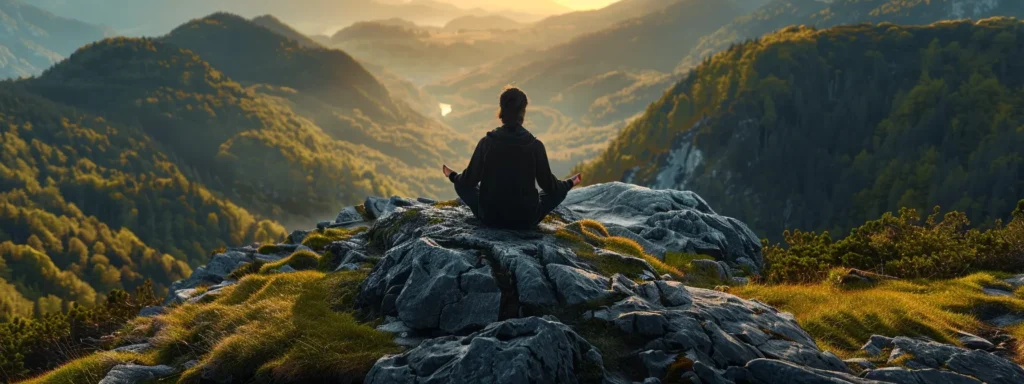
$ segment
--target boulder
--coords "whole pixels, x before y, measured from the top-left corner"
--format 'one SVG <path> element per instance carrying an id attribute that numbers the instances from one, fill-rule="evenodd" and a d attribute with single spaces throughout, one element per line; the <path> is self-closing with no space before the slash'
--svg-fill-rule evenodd
<path id="1" fill-rule="evenodd" d="M 621 236 L 621 228 L 627 229 L 637 237 L 645 240 L 641 244 L 647 252 L 663 258 L 666 252 L 679 252 L 711 255 L 735 268 L 747 262 L 754 273 L 759 272 L 764 267 L 760 240 L 746 225 L 737 220 L 719 215 L 699 196 L 693 192 L 673 190 L 656 190 L 628 184 L 615 182 L 590 186 L 572 190 L 562 205 L 579 216 L 596 220 L 610 227 L 609 231 Z"/>
<path id="2" fill-rule="evenodd" d="M 482 384 L 555 383 L 573 383 L 586 382 L 603 376 L 603 367 L 600 353 L 569 327 L 551 319 L 528 317 L 496 322 L 479 331 L 464 337 L 450 336 L 431 339 L 400 355 L 387 356 L 377 361 L 368 374 L 365 381 L 369 384 L 436 383 Z"/>
<path id="3" fill-rule="evenodd" d="M 113 367 L 104 378 L 99 381 L 100 384 L 127 384 L 144 383 L 148 382 L 175 374 L 178 371 L 171 367 L 163 365 L 155 366 L 145 366 L 133 364 L 121 364 Z"/>
<path id="4" fill-rule="evenodd" d="M 879 369 L 866 371 L 862 376 L 867 379 L 884 382 L 905 384 L 980 384 L 981 382 L 973 378 L 955 373 L 933 369 L 910 370 L 899 367 L 888 367 Z"/>
<path id="5" fill-rule="evenodd" d="M 367 220 L 354 206 L 350 206 L 345 208 L 339 213 L 334 221 L 334 224 L 352 224 L 362 222 Z"/>
<path id="6" fill-rule="evenodd" d="M 884 349 L 892 348 L 893 344 L 893 340 L 892 338 L 879 335 L 872 335 L 866 344 L 861 347 L 861 350 L 866 352 L 869 356 L 878 356 L 882 354 Z"/>
<path id="7" fill-rule="evenodd" d="M 836 372 L 800 366 L 796 364 L 779 360 L 761 359 L 755 359 L 746 364 L 745 368 L 748 373 L 751 382 L 759 384 L 774 384 L 778 383 L 797 384 L 882 384 L 885 382 L 862 378 L 843 372 Z"/>
<path id="8" fill-rule="evenodd" d="M 1024 383 L 1024 368 L 1008 360 L 986 352 L 976 350 L 959 352 L 951 356 L 945 363 L 949 370 L 965 375 L 971 376 L 989 384 L 1001 384 Z"/>
<path id="9" fill-rule="evenodd" d="M 389 250 L 381 261 L 377 263 L 362 286 L 357 302 L 366 309 L 384 315 L 395 315 L 412 329 L 438 329 L 451 333 L 482 327 L 498 320 L 501 292 L 493 276 L 489 265 L 479 261 L 478 257 L 469 253 L 442 247 L 428 239 L 419 239 Z"/>
<path id="10" fill-rule="evenodd" d="M 968 349 L 975 349 L 989 351 L 995 348 L 994 344 L 988 340 L 972 334 L 964 332 L 957 332 L 957 338 L 964 347 Z"/>
<path id="11" fill-rule="evenodd" d="M 187 279 L 177 281 L 171 285 L 165 305 L 182 302 L 195 295 L 195 291 L 190 291 L 202 285 L 213 285 L 222 283 L 236 268 L 254 261 L 256 252 L 251 247 L 230 249 L 223 253 L 215 255 L 207 265 L 196 268 Z"/>

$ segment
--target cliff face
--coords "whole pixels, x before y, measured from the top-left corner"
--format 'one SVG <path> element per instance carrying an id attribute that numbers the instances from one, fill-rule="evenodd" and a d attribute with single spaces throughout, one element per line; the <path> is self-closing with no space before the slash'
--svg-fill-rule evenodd
<path id="1" fill-rule="evenodd" d="M 319 223 L 317 230 L 292 232 L 288 244 L 231 249 L 174 286 L 165 307 L 147 309 L 145 315 L 159 314 L 136 349 L 178 350 L 178 357 L 163 367 L 118 366 L 109 375 L 146 374 L 183 371 L 182 381 L 242 382 L 268 375 L 281 382 L 324 377 L 289 365 L 303 331 L 251 353 L 262 338 L 251 334 L 243 345 L 236 336 L 219 339 L 207 354 L 194 345 L 185 353 L 179 348 L 189 337 L 206 342 L 223 334 L 202 331 L 213 326 L 207 314 L 246 304 L 250 311 L 277 310 L 266 306 L 268 298 L 298 295 L 291 310 L 297 328 L 306 312 L 326 302 L 332 305 L 313 322 L 333 322 L 338 313 L 351 313 L 378 326 L 370 338 L 379 344 L 362 346 L 366 370 L 349 370 L 328 378 L 344 382 L 391 383 L 629 383 L 633 382 L 758 383 L 863 383 L 976 382 L 975 377 L 991 383 L 1024 380 L 1024 369 L 994 354 L 909 338 L 872 338 L 867 353 L 891 350 L 895 359 L 906 353 L 907 368 L 866 369 L 858 374 L 834 354 L 822 350 L 791 316 L 761 302 L 691 285 L 742 284 L 763 267 L 760 244 L 743 222 L 716 214 L 704 200 L 690 192 L 651 189 L 612 182 L 574 190 L 564 204 L 534 231 L 509 231 L 484 228 L 459 202 L 370 198 L 362 205 L 344 209 L 335 221 Z M 269 323 L 237 319 L 227 321 L 239 328 L 262 333 Z M 324 276 L 329 285 L 281 285 L 276 282 L 318 279 Z M 339 365 L 359 365 L 340 359 L 323 369 L 334 372 Z M 313 338 L 329 339 L 337 335 L 326 331 Z M 324 355 L 334 348 L 324 343 Z M 334 271 L 325 275 L 309 270 Z"/>

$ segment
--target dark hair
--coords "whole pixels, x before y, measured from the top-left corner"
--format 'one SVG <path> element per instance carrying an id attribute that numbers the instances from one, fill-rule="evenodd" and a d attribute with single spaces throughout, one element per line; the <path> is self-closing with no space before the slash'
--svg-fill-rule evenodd
<path id="1" fill-rule="evenodd" d="M 526 109 L 528 102 L 527 95 L 521 89 L 511 86 L 507 86 L 501 94 L 499 103 L 500 107 L 498 117 L 504 125 L 521 124 L 524 122 Z"/>

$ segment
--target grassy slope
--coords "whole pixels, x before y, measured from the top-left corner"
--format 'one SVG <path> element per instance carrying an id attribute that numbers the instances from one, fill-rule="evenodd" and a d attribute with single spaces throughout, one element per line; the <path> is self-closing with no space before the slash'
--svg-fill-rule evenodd
<path id="1" fill-rule="evenodd" d="M 1004 274 L 978 273 L 963 278 L 944 280 L 908 280 L 884 281 L 876 286 L 844 288 L 826 283 L 807 285 L 751 285 L 731 288 L 728 292 L 750 299 L 758 299 L 781 310 L 793 313 L 800 325 L 814 337 L 821 347 L 844 358 L 863 357 L 858 350 L 872 335 L 897 336 L 927 336 L 942 342 L 956 344 L 955 331 L 986 335 L 995 329 L 981 321 L 1003 313 L 1024 312 L 1024 291 L 1018 290 L 1014 297 L 989 296 L 982 292 L 982 287 L 993 287 L 1008 290 L 1013 289 L 996 277 Z M 1024 327 L 1018 326 L 1008 330 L 1016 338 L 1024 337 Z M 1015 351 L 1020 361 L 1022 350 Z"/>

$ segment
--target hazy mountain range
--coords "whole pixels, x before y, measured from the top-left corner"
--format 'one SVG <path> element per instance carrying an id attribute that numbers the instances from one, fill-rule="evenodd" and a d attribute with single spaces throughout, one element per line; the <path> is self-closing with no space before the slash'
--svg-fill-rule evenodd
<path id="1" fill-rule="evenodd" d="M 13 78 L 31 76 L 39 73 L 61 60 L 79 47 L 112 34 L 112 31 L 76 20 L 57 16 L 51 13 L 15 0 L 0 0 L 0 78 Z"/>
<path id="2" fill-rule="evenodd" d="M 287 1 L 265 0 L 93 0 L 86 1 L 65 0 L 39 0 L 34 4 L 60 15 L 72 17 L 88 22 L 113 27 L 118 33 L 133 36 L 156 36 L 164 34 L 184 20 L 201 17 L 214 12 L 225 11 L 249 17 L 267 14 L 272 14 L 307 33 L 329 33 L 356 22 L 397 17 L 423 24 L 440 26 L 457 17 L 469 15 L 485 15 L 496 9 L 487 10 L 476 6 L 476 1 L 458 1 L 448 2 L 436 0 L 391 1 L 383 0 L 305 0 Z M 501 12 L 505 16 L 524 21 L 533 21 L 546 15 L 570 11 L 566 8 L 545 0 L 512 3 L 513 10 Z M 452 3 L 464 3 L 468 7 L 458 6 Z"/>

